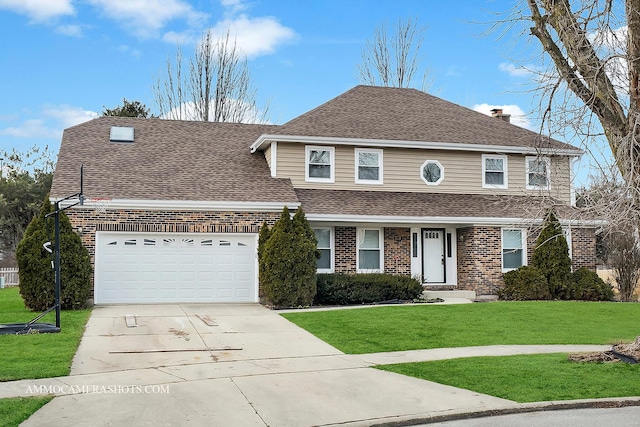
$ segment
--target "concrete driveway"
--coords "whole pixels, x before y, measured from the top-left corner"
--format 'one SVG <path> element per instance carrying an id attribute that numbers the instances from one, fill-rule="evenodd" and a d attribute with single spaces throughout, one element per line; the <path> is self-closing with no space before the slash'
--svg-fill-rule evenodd
<path id="1" fill-rule="evenodd" d="M 211 305 L 169 305 L 101 306 L 94 309 L 72 366 L 71 376 L 53 379 L 18 381 L 11 385 L 15 390 L 28 388 L 34 395 L 49 390 L 58 396 L 25 422 L 23 426 L 47 426 L 62 422 L 76 426 L 152 425 L 157 426 L 193 425 L 212 426 L 282 426 L 367 425 L 416 419 L 461 412 L 493 410 L 516 407 L 514 402 L 374 369 L 365 357 L 344 354 L 271 311 L 257 304 Z"/>

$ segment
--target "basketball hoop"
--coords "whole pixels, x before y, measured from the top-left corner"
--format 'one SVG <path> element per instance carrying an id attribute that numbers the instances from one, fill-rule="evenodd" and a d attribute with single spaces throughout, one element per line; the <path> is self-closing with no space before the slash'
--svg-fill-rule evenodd
<path id="1" fill-rule="evenodd" d="M 89 198 L 88 201 L 88 205 L 94 208 L 95 211 L 99 213 L 105 213 L 107 210 L 112 200 L 111 198 Z"/>

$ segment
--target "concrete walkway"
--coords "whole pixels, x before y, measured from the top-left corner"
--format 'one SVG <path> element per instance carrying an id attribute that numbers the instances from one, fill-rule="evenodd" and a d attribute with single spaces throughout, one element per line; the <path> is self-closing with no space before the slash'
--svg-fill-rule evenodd
<path id="1" fill-rule="evenodd" d="M 426 350 L 360 355 L 346 355 L 269 310 L 259 305 L 184 305 L 95 307 L 73 363 L 70 376 L 56 378 L 0 383 L 0 398 L 50 394 L 58 396 L 25 422 L 23 426 L 47 426 L 61 422 L 76 426 L 137 425 L 292 426 L 363 426 L 439 418 L 446 415 L 517 410 L 527 405 L 371 368 L 376 364 L 399 363 L 474 356 L 498 356 L 550 352 L 600 351 L 610 346 L 495 346 Z"/>

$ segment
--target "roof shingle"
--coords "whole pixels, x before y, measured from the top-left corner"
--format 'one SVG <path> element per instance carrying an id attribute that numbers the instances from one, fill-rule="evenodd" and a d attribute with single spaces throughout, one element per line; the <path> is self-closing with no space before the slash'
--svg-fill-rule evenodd
<path id="1" fill-rule="evenodd" d="M 260 135 L 273 130 L 274 126 L 221 123 L 196 122 L 116 117 L 102 117 L 65 130 L 63 136 L 51 193 L 51 197 L 58 198 L 78 192 L 80 164 L 84 164 L 84 190 L 87 197 L 94 198 L 104 197 L 115 199 L 259 202 L 297 202 L 290 179 L 271 178 L 269 169 L 261 153 L 250 154 L 249 145 Z M 114 143 L 109 141 L 110 130 L 112 126 L 134 127 L 135 131 L 135 143 Z"/>
<path id="2" fill-rule="evenodd" d="M 366 86 L 360 85 L 350 90 L 277 128 L 275 135 L 349 138 L 383 140 L 433 142 L 446 142 L 450 143 L 579 150 L 575 147 L 552 139 L 542 137 L 537 133 L 469 109 L 415 89 Z"/>

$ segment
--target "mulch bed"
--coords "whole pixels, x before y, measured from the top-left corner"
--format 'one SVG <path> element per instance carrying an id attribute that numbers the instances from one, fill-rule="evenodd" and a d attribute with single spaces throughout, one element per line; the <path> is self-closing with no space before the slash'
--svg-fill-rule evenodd
<path id="1" fill-rule="evenodd" d="M 611 362 L 615 363 L 619 362 L 623 362 L 635 364 L 640 360 L 640 335 L 632 343 L 622 343 L 613 345 L 611 350 L 600 352 L 586 353 L 570 354 L 568 357 L 569 360 L 575 362 L 591 362 L 604 363 Z"/>

